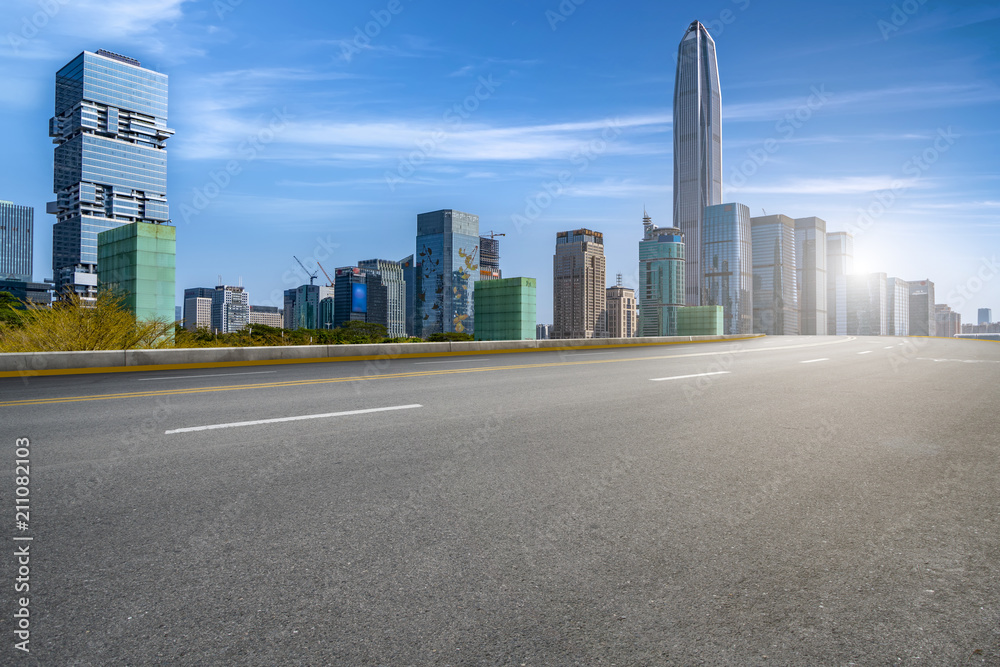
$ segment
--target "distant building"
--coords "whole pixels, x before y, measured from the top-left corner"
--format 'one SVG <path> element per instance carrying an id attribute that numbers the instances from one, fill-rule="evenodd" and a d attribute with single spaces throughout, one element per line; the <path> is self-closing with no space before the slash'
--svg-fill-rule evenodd
<path id="1" fill-rule="evenodd" d="M 536 339 L 541 340 L 546 340 L 551 338 L 550 334 L 552 326 L 551 324 L 537 324 L 536 327 Z"/>
<path id="2" fill-rule="evenodd" d="M 284 322 L 282 310 L 275 306 L 249 305 L 249 325 L 262 325 L 282 329 Z"/>
<path id="3" fill-rule="evenodd" d="M 388 330 L 388 288 L 383 282 L 381 273 L 374 269 L 365 270 L 358 267 L 342 267 L 336 269 L 333 302 L 333 313 L 332 328 L 338 328 L 350 321 L 357 321 L 381 324 Z"/>
<path id="4" fill-rule="evenodd" d="M 690 306 L 680 309 L 678 323 L 678 336 L 723 335 L 724 319 L 724 308 L 720 306 Z"/>
<path id="5" fill-rule="evenodd" d="M 934 283 L 929 280 L 921 280 L 917 281 L 909 281 L 909 336 L 934 336 L 936 332 L 935 302 Z"/>
<path id="6" fill-rule="evenodd" d="M 307 329 L 333 328 L 326 326 L 330 323 L 320 318 L 320 303 L 323 299 L 333 296 L 333 288 L 321 285 L 308 284 L 284 291 L 283 316 L 285 324 L 284 328 L 294 330 L 302 328 Z"/>
<path id="7" fill-rule="evenodd" d="M 537 319 L 537 286 L 535 278 L 513 277 L 515 278 L 482 280 L 475 283 L 475 339 L 484 341 L 517 340 L 534 340 L 536 335 L 535 326 Z"/>
<path id="8" fill-rule="evenodd" d="M 817 217 L 807 217 L 794 220 L 795 251 L 799 314 L 799 333 L 803 335 L 826 335 L 828 327 L 827 318 L 827 287 L 826 268 L 827 254 L 826 241 L 827 237 L 825 221 Z"/>
<path id="9" fill-rule="evenodd" d="M 8 201 L 0 201 L 0 280 L 30 283 L 33 279 L 33 222 L 34 208 L 26 206 L 20 206 Z"/>
<path id="10" fill-rule="evenodd" d="M 686 304 L 690 306 L 703 305 L 701 289 L 703 276 L 699 249 L 703 248 L 702 227 L 706 207 L 722 204 L 721 92 L 715 44 L 704 25 L 695 20 L 688 27 L 678 49 L 673 106 L 673 225 L 683 233 L 689 251 L 685 269 Z"/>
<path id="11" fill-rule="evenodd" d="M 935 318 L 936 328 L 935 335 L 938 337 L 954 337 L 962 333 L 961 318 L 960 313 L 953 311 L 947 304 L 935 304 Z"/>
<path id="12" fill-rule="evenodd" d="M 480 236 L 480 260 L 479 264 L 480 270 L 480 280 L 491 280 L 500 279 L 502 275 L 500 267 L 500 253 L 499 249 L 500 241 L 496 238 L 488 236 Z"/>
<path id="13" fill-rule="evenodd" d="M 53 191 L 58 198 L 47 206 L 48 213 L 57 215 L 53 231 L 53 271 L 57 293 L 72 290 L 88 301 L 97 295 L 98 233 L 136 222 L 159 224 L 168 222 L 166 141 L 174 134 L 167 126 L 168 76 L 142 67 L 137 60 L 102 50 L 80 54 L 56 73 L 54 114 L 49 124 L 49 135 L 55 140 Z"/>
<path id="14" fill-rule="evenodd" d="M 846 335 L 846 283 L 842 284 L 838 293 L 838 281 L 842 280 L 845 276 L 853 273 L 853 236 L 847 232 L 827 232 L 827 331 L 829 335 Z"/>
<path id="15" fill-rule="evenodd" d="M 219 285 L 214 289 L 212 297 L 212 308 L 211 329 L 215 332 L 221 334 L 239 332 L 249 324 L 249 296 L 242 286 Z"/>
<path id="16" fill-rule="evenodd" d="M 0 280 L 0 291 L 4 291 L 9 293 L 15 298 L 24 303 L 31 303 L 37 305 L 43 305 L 47 306 L 51 303 L 52 293 L 51 295 L 52 286 L 45 283 L 38 283 L 22 281 Z"/>
<path id="17" fill-rule="evenodd" d="M 173 322 L 176 297 L 175 271 L 176 255 L 176 226 L 136 222 L 103 231 L 97 235 L 97 275 L 99 287 L 108 287 L 121 292 L 125 298 L 124 303 L 139 321 L 157 319 L 167 322 Z"/>
<path id="18" fill-rule="evenodd" d="M 212 303 L 215 290 L 211 288 L 189 288 L 184 290 L 183 315 L 184 328 L 193 332 L 200 328 L 211 330 L 212 326 Z"/>
<path id="19" fill-rule="evenodd" d="M 473 283 L 479 279 L 479 219 L 477 215 L 449 209 L 418 214 L 415 261 L 414 334 L 424 339 L 434 333 L 445 332 L 474 333 Z"/>
<path id="20" fill-rule="evenodd" d="M 990 308 L 980 308 L 978 311 L 978 324 L 982 325 L 984 324 L 988 324 L 992 322 L 992 314 Z"/>
<path id="21" fill-rule="evenodd" d="M 846 335 L 874 336 L 887 335 L 888 331 L 887 322 L 886 273 L 872 273 L 870 274 L 853 274 L 846 276 Z"/>
<path id="22" fill-rule="evenodd" d="M 608 328 L 608 336 L 612 338 L 627 338 L 637 336 L 637 307 L 635 291 L 621 285 L 619 273 L 619 284 L 606 289 L 606 301 Z"/>
<path id="23" fill-rule="evenodd" d="M 677 316 L 679 309 L 685 305 L 685 246 L 683 234 L 679 228 L 658 228 L 647 214 L 643 216 L 643 239 L 639 243 L 639 295 L 640 307 L 639 336 L 677 336 Z M 613 331 L 610 321 L 609 311 L 609 330 Z"/>
<path id="24" fill-rule="evenodd" d="M 795 222 L 790 217 L 778 214 L 751 218 L 753 270 L 753 294 L 754 332 L 772 335 L 794 335 L 799 333 L 799 317 L 795 251 Z"/>
<path id="25" fill-rule="evenodd" d="M 175 306 L 174 311 L 174 318 L 175 322 L 183 323 L 183 306 Z"/>
<path id="26" fill-rule="evenodd" d="M 376 272 L 380 278 L 381 283 L 386 290 L 386 324 L 388 337 L 393 338 L 405 337 L 407 333 L 406 325 L 407 317 L 407 293 L 408 287 L 405 282 L 403 265 L 399 262 L 379 259 L 359 261 L 358 267 L 367 272 Z"/>
<path id="27" fill-rule="evenodd" d="M 701 254 L 701 304 L 723 306 L 723 333 L 728 334 L 749 334 L 753 332 L 753 283 L 751 219 L 748 206 L 734 202 L 705 207 L 703 222 Z"/>
<path id="28" fill-rule="evenodd" d="M 557 232 L 555 255 L 553 261 L 554 289 L 553 308 L 554 321 L 551 336 L 559 339 L 582 338 L 603 338 L 607 336 L 606 292 L 606 262 L 604 254 L 603 234 L 587 229 Z"/>
<path id="29" fill-rule="evenodd" d="M 887 334 L 891 336 L 909 336 L 909 283 L 893 276 L 886 279 Z"/>

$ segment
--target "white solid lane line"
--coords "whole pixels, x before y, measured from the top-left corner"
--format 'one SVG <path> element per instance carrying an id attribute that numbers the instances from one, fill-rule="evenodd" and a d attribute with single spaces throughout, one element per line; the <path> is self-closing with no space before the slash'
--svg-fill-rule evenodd
<path id="1" fill-rule="evenodd" d="M 154 377 L 138 378 L 139 381 L 160 380 L 189 379 L 194 378 L 232 376 L 241 375 L 268 374 L 277 373 L 277 371 L 260 371 L 258 372 L 228 373 L 224 374 L 208 374 L 202 375 L 180 376 L 158 377 Z"/>
<path id="2" fill-rule="evenodd" d="M 885 349 L 891 349 L 895 346 L 887 346 L 885 347 L 883 348 Z"/>
<path id="3" fill-rule="evenodd" d="M 818 362 L 827 361 L 830 359 L 828 358 L 818 358 L 820 359 L 815 359 L 799 362 L 805 364 L 810 363 L 814 363 Z"/>
<path id="4" fill-rule="evenodd" d="M 417 404 L 407 405 L 329 413 L 259 420 L 183 428 L 165 431 L 165 434 L 172 434 L 202 431 L 226 428 L 230 428 L 295 421 L 336 417 L 380 412 L 420 408 L 424 406 Z"/>
<path id="5" fill-rule="evenodd" d="M 868 354 L 872 353 L 872 351 L 868 350 L 870 351 L 863 351 L 858 353 L 859 355 Z"/>
<path id="6" fill-rule="evenodd" d="M 727 371 L 720 371 L 718 372 L 709 372 L 705 373 L 688 375 L 668 377 L 662 378 L 656 378 L 650 380 L 652 381 L 665 381 L 672 380 L 693 378 L 725 374 L 731 373 Z"/>

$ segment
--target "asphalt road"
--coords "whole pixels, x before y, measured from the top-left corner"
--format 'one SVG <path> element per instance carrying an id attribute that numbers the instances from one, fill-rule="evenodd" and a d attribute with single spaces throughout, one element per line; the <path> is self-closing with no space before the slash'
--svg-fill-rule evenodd
<path id="1" fill-rule="evenodd" d="M 776 337 L 739 342 L 561 353 L 549 352 L 422 359 L 0 380 L 0 538 L 0 663 L 54 665 L 693 665 L 929 665 L 1000 664 L 1000 344 L 982 341 L 835 337 Z M 30 654 L 16 649 L 18 556 L 29 545 Z M 26 530 L 16 529 L 16 438 L 30 439 L 30 516 Z"/>

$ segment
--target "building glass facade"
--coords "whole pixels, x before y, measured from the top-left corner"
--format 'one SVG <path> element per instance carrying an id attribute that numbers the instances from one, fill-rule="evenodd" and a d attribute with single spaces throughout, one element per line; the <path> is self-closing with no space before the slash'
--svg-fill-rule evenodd
<path id="1" fill-rule="evenodd" d="M 712 335 L 723 335 L 724 325 L 724 307 L 717 306 L 692 306 L 681 308 L 679 312 L 678 329 L 678 335 L 683 336 Z"/>
<path id="2" fill-rule="evenodd" d="M 377 269 L 366 269 L 359 267 L 343 267 L 336 269 L 333 299 L 333 328 L 342 327 L 346 322 L 357 321 L 381 324 L 389 331 L 388 321 L 389 315 L 388 307 L 390 286 L 384 283 L 382 274 Z"/>
<path id="3" fill-rule="evenodd" d="M 212 294 L 212 330 L 220 334 L 237 332 L 249 326 L 249 295 L 242 286 L 233 286 L 221 285 L 216 287 Z"/>
<path id="4" fill-rule="evenodd" d="M 909 297 L 909 336 L 934 336 L 936 332 L 935 303 L 935 290 L 934 283 L 928 280 L 909 281 L 910 290 Z"/>
<path id="5" fill-rule="evenodd" d="M 414 334 L 422 338 L 442 332 L 474 333 L 474 312 L 473 299 L 474 283 L 479 279 L 479 218 L 475 215 L 448 209 L 418 215 L 415 259 Z"/>
<path id="6" fill-rule="evenodd" d="M 753 332 L 753 279 L 750 212 L 746 205 L 737 203 L 727 203 L 706 207 L 704 215 L 703 240 L 701 251 L 702 280 L 701 287 L 701 301 L 704 305 L 723 306 L 723 334 L 749 334 Z"/>
<path id="7" fill-rule="evenodd" d="M 53 231 L 53 271 L 57 291 L 72 290 L 89 299 L 95 295 L 97 264 L 97 234 L 135 221 L 156 224 L 168 222 L 169 214 L 166 193 L 166 141 L 174 132 L 167 127 L 167 76 L 141 67 L 138 61 L 102 50 L 82 53 L 57 72 L 55 114 L 50 121 L 49 132 L 55 143 L 53 190 L 58 199 L 48 205 L 48 212 L 57 215 Z"/>
<path id="8" fill-rule="evenodd" d="M 894 336 L 909 336 L 909 283 L 894 277 L 888 277 L 886 281 L 886 305 L 887 313 L 886 317 L 887 335 Z"/>
<path id="9" fill-rule="evenodd" d="M 138 320 L 160 319 L 166 322 L 174 322 L 176 294 L 175 275 L 176 253 L 176 227 L 143 223 L 135 223 L 105 231 L 98 235 L 98 286 L 114 289 L 125 296 L 125 304 Z"/>
<path id="10" fill-rule="evenodd" d="M 406 337 L 406 326 L 407 286 L 404 279 L 404 269 L 401 263 L 389 260 L 373 259 L 360 261 L 358 265 L 361 270 L 375 272 L 380 278 L 381 285 L 386 289 L 386 310 L 385 323 L 389 338 Z"/>
<path id="11" fill-rule="evenodd" d="M 651 218 L 647 214 L 643 219 L 644 237 L 639 244 L 639 336 L 678 336 L 678 310 L 685 304 L 685 246 L 683 233 L 677 228 L 659 228 L 652 224 Z"/>
<path id="12" fill-rule="evenodd" d="M 992 313 L 990 308 L 979 308 L 978 311 L 978 324 L 983 325 L 992 323 Z"/>
<path id="13" fill-rule="evenodd" d="M 703 216 L 706 207 L 722 203 L 721 95 L 715 45 L 705 26 L 695 20 L 689 26 L 679 46 L 673 105 L 673 149 L 674 163 L 673 184 L 673 225 L 682 231 L 689 251 L 686 266 L 686 305 L 702 305 L 699 288 L 702 280 L 699 251 L 702 247 Z"/>
<path id="14" fill-rule="evenodd" d="M 887 278 L 886 273 L 872 273 L 870 274 L 853 274 L 846 276 L 846 334 L 871 336 L 888 335 L 886 286 Z"/>
<path id="15" fill-rule="evenodd" d="M 483 235 L 480 239 L 480 280 L 492 280 L 501 278 L 502 274 L 500 268 L 500 243 L 499 239 Z"/>
<path id="16" fill-rule="evenodd" d="M 799 333 L 803 335 L 826 335 L 828 329 L 827 316 L 827 290 L 826 267 L 827 254 L 826 241 L 826 222 L 818 217 L 795 218 L 794 227 L 797 287 L 799 291 Z"/>
<path id="17" fill-rule="evenodd" d="M 838 290 L 838 281 L 853 272 L 853 236 L 847 232 L 827 232 L 827 334 L 832 335 L 846 335 L 846 283 Z"/>
<path id="18" fill-rule="evenodd" d="M 20 206 L 8 201 L 0 201 L 0 279 L 27 283 L 33 280 L 33 222 L 34 208 L 26 206 Z"/>
<path id="19" fill-rule="evenodd" d="M 796 272 L 794 221 L 786 215 L 772 215 L 751 218 L 751 225 L 753 268 L 753 332 L 771 335 L 796 335 L 799 331 L 798 294 Z"/>
<path id="20" fill-rule="evenodd" d="M 603 234 L 587 229 L 557 232 L 555 255 L 553 259 L 553 322 L 551 336 L 555 339 L 588 338 L 607 338 L 606 287 L 606 260 L 604 254 Z"/>
<path id="21" fill-rule="evenodd" d="M 533 278 L 516 277 L 516 278 L 482 280 L 475 283 L 475 314 L 476 324 L 475 339 L 485 341 L 514 340 L 533 340 L 536 336 L 537 308 L 537 281 Z"/>

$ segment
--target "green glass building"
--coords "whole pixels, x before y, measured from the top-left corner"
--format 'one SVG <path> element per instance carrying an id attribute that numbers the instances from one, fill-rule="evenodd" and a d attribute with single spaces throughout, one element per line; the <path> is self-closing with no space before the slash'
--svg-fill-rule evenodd
<path id="1" fill-rule="evenodd" d="M 126 297 L 125 303 L 139 321 L 160 318 L 170 322 L 174 321 L 176 245 L 176 228 L 172 226 L 137 222 L 123 225 L 97 234 L 98 287 L 109 287 L 122 291 Z"/>
<path id="2" fill-rule="evenodd" d="M 685 246 L 683 233 L 677 228 L 657 228 L 648 215 L 643 215 L 644 237 L 639 244 L 639 336 L 678 336 L 678 312 L 685 304 Z"/>
<path id="3" fill-rule="evenodd" d="M 536 336 L 537 292 L 536 278 L 515 277 L 504 279 L 480 281 L 475 281 L 474 294 L 475 339 L 485 341 L 514 340 L 534 340 Z"/>
<path id="4" fill-rule="evenodd" d="M 682 336 L 715 335 L 724 335 L 724 310 L 723 306 L 692 306 L 680 308 L 678 312 L 678 330 L 677 335 Z"/>

